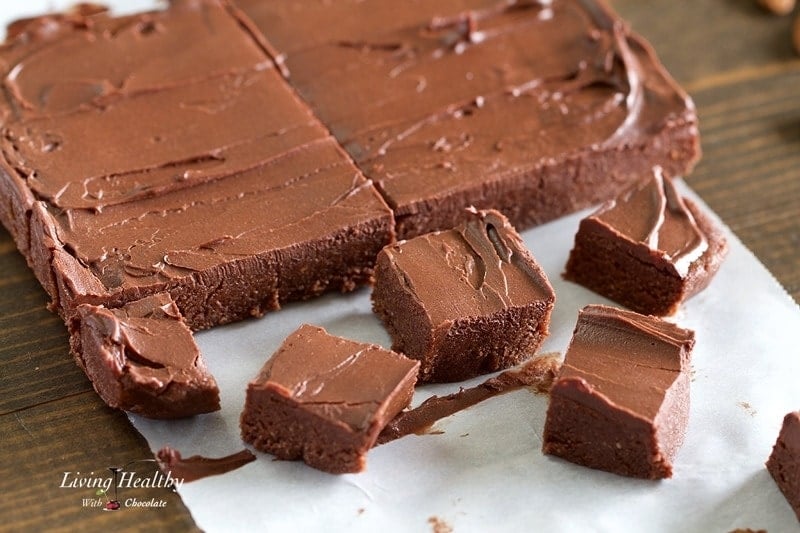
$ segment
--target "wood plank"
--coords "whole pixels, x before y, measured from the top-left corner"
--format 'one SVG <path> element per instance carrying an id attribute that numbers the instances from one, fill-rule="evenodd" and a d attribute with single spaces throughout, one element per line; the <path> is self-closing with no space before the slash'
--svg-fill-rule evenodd
<path id="1" fill-rule="evenodd" d="M 15 283 L 0 288 L 0 378 L 0 415 L 73 394 L 92 390 L 91 384 L 77 367 L 69 353 L 68 336 L 64 324 L 59 317 L 45 309 L 49 299 L 19 253 L 17 251 L 0 254 L 0 271 L 4 280 L 17 279 Z M 6 249 L 14 243 L 6 230 L 2 229 L 0 233 L 0 249 Z"/>
<path id="2" fill-rule="evenodd" d="M 83 507 L 83 498 L 96 498 L 94 489 L 61 488 L 65 472 L 71 472 L 71 478 L 93 473 L 104 477 L 108 467 L 122 465 L 141 459 L 151 459 L 152 455 L 143 438 L 132 430 L 125 414 L 108 409 L 93 392 L 84 392 L 73 396 L 0 416 L 0 433 L 3 437 L 0 457 L 0 516 L 17 531 L 74 530 L 79 524 L 81 530 L 114 530 L 193 531 L 197 529 L 178 495 L 167 489 L 126 489 L 119 492 L 120 502 L 132 497 L 144 502 L 152 498 L 165 501 L 165 508 L 128 508 L 115 512 L 104 512 L 97 507 Z M 147 463 L 131 466 L 143 475 L 153 474 L 155 466 Z"/>

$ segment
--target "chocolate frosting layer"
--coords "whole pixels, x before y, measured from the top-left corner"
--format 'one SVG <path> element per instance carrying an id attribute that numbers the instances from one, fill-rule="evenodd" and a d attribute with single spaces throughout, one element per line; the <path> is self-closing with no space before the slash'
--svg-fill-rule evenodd
<path id="1" fill-rule="evenodd" d="M 303 3 L 281 0 L 269 2 L 242 0 L 238 3 L 263 31 L 274 47 L 285 55 L 291 82 L 370 178 L 376 182 L 399 217 L 430 209 L 429 203 L 478 184 L 492 183 L 600 150 L 641 145 L 675 121 L 695 121 L 694 105 L 658 62 L 649 46 L 628 30 L 603 2 L 571 0 L 552 1 L 448 0 L 442 2 L 377 0 Z"/>
<path id="2" fill-rule="evenodd" d="M 433 325 L 468 317 L 483 316 L 511 307 L 520 306 L 543 300 L 554 301 L 554 293 L 544 272 L 536 265 L 518 234 L 503 215 L 496 211 L 479 211 L 471 209 L 467 215 L 468 220 L 454 229 L 427 234 L 384 248 L 385 253 L 409 290 L 428 314 Z"/>
<path id="3" fill-rule="evenodd" d="M 567 383 L 575 383 L 579 390 L 590 390 L 598 402 L 627 413 L 632 417 L 652 422 L 658 417 L 667 396 L 681 374 L 689 371 L 690 355 L 694 342 L 694 332 L 656 318 L 601 305 L 591 305 L 582 309 L 558 379 L 559 393 L 582 402 L 587 400 L 582 393 L 574 398 Z"/>
<path id="4" fill-rule="evenodd" d="M 183 321 L 176 305 L 167 294 L 160 293 L 114 309 L 89 305 L 78 306 L 75 320 L 79 322 L 73 334 L 80 336 L 77 356 L 103 398 L 112 406 L 158 418 L 171 418 L 207 412 L 219 409 L 219 392 L 214 378 L 207 370 L 191 332 Z"/>
<path id="5" fill-rule="evenodd" d="M 467 388 L 443 397 L 433 396 L 424 401 L 420 406 L 400 413 L 386 425 L 378 437 L 377 444 L 382 444 L 413 433 L 419 434 L 425 431 L 438 421 L 490 398 L 525 387 L 529 387 L 536 392 L 545 393 L 549 391 L 561 367 L 560 354 L 548 354 L 536 357 L 527 362 L 519 369 L 507 370 L 475 387 Z"/>
<path id="6" fill-rule="evenodd" d="M 285 340 L 282 346 L 267 362 L 249 386 L 253 389 L 268 386 L 296 402 L 304 409 L 330 420 L 347 424 L 355 432 L 371 430 L 376 423 L 381 427 L 386 422 L 376 422 L 376 419 L 389 418 L 405 407 L 411 396 L 397 393 L 400 387 L 406 387 L 410 376 L 416 376 L 420 363 L 375 345 L 361 343 L 330 335 L 324 329 L 304 324 Z M 406 401 L 401 406 L 396 403 Z"/>
<path id="7" fill-rule="evenodd" d="M 278 307 L 283 300 L 309 297 L 331 287 L 346 290 L 369 278 L 376 251 L 393 239 L 393 216 L 380 195 L 278 73 L 265 41 L 251 31 L 246 20 L 224 0 L 173 0 L 168 10 L 113 18 L 97 8 L 19 22 L 0 52 L 6 91 L 0 146 L 15 183 L 23 182 L 34 212 L 31 239 L 45 244 L 55 271 L 37 273 L 63 309 L 82 302 L 120 304 L 159 291 L 171 291 L 193 327 L 205 327 Z M 205 316 L 202 308 L 211 306 L 216 311 Z"/>
<path id="8" fill-rule="evenodd" d="M 173 478 L 179 479 L 183 482 L 191 482 L 211 476 L 224 474 L 239 468 L 251 462 L 256 460 L 256 456 L 248 450 L 244 449 L 236 453 L 221 458 L 210 458 L 198 455 L 183 458 L 180 452 L 166 445 L 156 453 L 156 459 L 162 471 L 171 473 Z"/>
<path id="9" fill-rule="evenodd" d="M 670 179 L 663 176 L 660 168 L 655 168 L 652 174 L 620 197 L 608 202 L 590 217 L 605 226 L 606 230 L 634 242 L 645 246 L 651 250 L 660 254 L 665 261 L 670 262 L 679 276 L 686 276 L 692 263 L 702 256 L 708 248 L 708 241 Z"/>
<path id="10" fill-rule="evenodd" d="M 43 17 L 33 22 L 0 50 L 7 73 L 3 81 L 9 99 L 2 144 L 3 152 L 40 198 L 62 208 L 87 207 L 98 208 L 155 194 L 163 190 L 186 188 L 197 181 L 215 179 L 270 158 L 321 135 L 322 129 L 307 113 L 297 113 L 298 104 L 279 83 L 259 84 L 259 71 L 273 70 L 271 62 L 252 39 L 244 39 L 238 21 L 216 3 L 178 0 L 169 10 L 114 19 L 102 14 Z M 261 120 L 251 120 L 253 113 L 267 107 L 272 111 Z"/>

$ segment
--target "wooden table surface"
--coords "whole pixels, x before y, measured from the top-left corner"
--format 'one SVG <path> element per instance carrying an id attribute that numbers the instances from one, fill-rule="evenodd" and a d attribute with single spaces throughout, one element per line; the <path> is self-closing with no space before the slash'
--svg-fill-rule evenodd
<path id="1" fill-rule="evenodd" d="M 674 0 L 617 0 L 612 4 L 637 30 L 652 42 L 666 66 L 694 98 L 700 113 L 704 158 L 687 181 L 770 270 L 795 300 L 800 300 L 800 58 L 792 51 L 790 35 L 791 18 L 766 15 L 750 0 L 708 0 L 701 2 Z M 67 334 L 61 319 L 44 309 L 48 300 L 5 230 L 0 229 L 0 482 L 0 530 L 85 529 L 112 529 L 195 530 L 191 517 L 177 495 L 161 490 L 156 497 L 166 500 L 166 508 L 107 513 L 81 506 L 81 499 L 94 491 L 60 488 L 65 472 L 90 472 L 152 456 L 144 439 L 132 428 L 124 414 L 105 407 L 69 355 Z"/>

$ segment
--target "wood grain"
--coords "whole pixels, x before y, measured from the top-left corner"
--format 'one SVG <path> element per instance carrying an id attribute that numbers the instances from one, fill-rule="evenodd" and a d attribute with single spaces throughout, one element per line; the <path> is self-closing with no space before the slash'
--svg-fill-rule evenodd
<path id="1" fill-rule="evenodd" d="M 709 0 L 703 3 L 685 0 L 619 0 L 612 3 L 637 31 L 649 39 L 673 74 L 692 93 L 700 113 L 704 157 L 688 182 L 765 264 L 796 300 L 800 300 L 800 61 L 791 50 L 790 19 L 767 15 L 750 0 Z M 47 298 L 4 230 L 0 230 L 0 479 L 0 515 L 13 530 L 93 530 L 97 529 L 182 530 L 195 528 L 189 514 L 178 497 L 164 491 L 168 508 L 107 513 L 82 508 L 76 491 L 58 488 L 64 471 L 90 471 L 152 455 L 145 441 L 132 429 L 125 416 L 104 406 L 68 353 L 67 336 L 63 322 L 45 309 Z"/>

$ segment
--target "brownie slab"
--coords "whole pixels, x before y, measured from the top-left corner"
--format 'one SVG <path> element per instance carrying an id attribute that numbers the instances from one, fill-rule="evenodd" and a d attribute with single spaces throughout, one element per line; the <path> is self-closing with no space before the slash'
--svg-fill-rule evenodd
<path id="1" fill-rule="evenodd" d="M 619 197 L 604 204 L 594 213 L 581 221 L 566 267 L 565 277 L 640 313 L 663 316 L 673 314 L 681 303 L 706 287 L 718 270 L 727 252 L 727 241 L 712 220 L 692 201 L 679 195 L 673 183 L 656 167 L 642 180 Z"/>
<path id="2" fill-rule="evenodd" d="M 168 294 L 160 293 L 113 309 L 85 304 L 79 306 L 69 321 L 70 343 L 75 359 L 91 380 L 96 391 L 109 406 L 133 412 L 151 418 L 178 418 L 220 410 L 219 390 L 213 377 L 208 372 L 191 332 L 183 320 L 177 307 Z"/>
<path id="3" fill-rule="evenodd" d="M 533 355 L 548 333 L 549 318 L 555 301 L 555 294 L 547 278 L 507 219 L 496 210 L 480 211 L 472 209 L 466 212 L 467 220 L 454 229 L 423 235 L 385 247 L 378 256 L 372 297 L 373 309 L 383 321 L 393 340 L 393 349 L 421 361 L 420 380 L 425 381 L 459 381 L 512 366 Z"/>
<path id="4" fill-rule="evenodd" d="M 617 195 L 657 163 L 670 175 L 689 173 L 700 154 L 695 105 L 664 70 L 648 43 L 627 28 L 604 2 L 571 0 L 542 1 L 450 0 L 436 2 L 380 0 L 325 2 L 238 0 L 237 5 L 250 16 L 288 68 L 288 80 L 378 188 L 395 212 L 399 237 L 405 238 L 458 224 L 467 206 L 501 209 L 518 229 L 531 226 Z"/>
<path id="5" fill-rule="evenodd" d="M 768 470 L 800 521 L 800 412 L 791 412 L 785 416 L 782 427 L 770 457 L 766 464 Z"/>
<path id="6" fill-rule="evenodd" d="M 649 479 L 670 478 L 672 474 L 674 457 L 683 443 L 689 414 L 689 368 L 691 352 L 694 345 L 694 332 L 684 329 L 655 317 L 598 305 L 590 305 L 580 311 L 577 324 L 560 373 L 553 386 L 544 429 L 543 451 L 581 465 L 625 476 Z"/>
<path id="7" fill-rule="evenodd" d="M 0 52 L 8 89 L 0 106 L 2 125 L 0 173 L 1 217 L 63 317 L 83 303 L 116 307 L 150 294 L 169 292 L 194 330 L 276 310 L 283 302 L 311 297 L 327 290 L 349 290 L 370 279 L 377 251 L 394 239 L 393 215 L 381 196 L 282 78 L 267 51 L 228 2 L 176 0 L 164 11 L 114 18 L 100 11 L 45 17 L 20 24 Z"/>
<path id="8" fill-rule="evenodd" d="M 241 416 L 242 438 L 256 448 L 286 460 L 302 460 L 312 467 L 331 473 L 359 472 L 364 469 L 367 451 L 373 446 L 380 432 L 391 419 L 410 403 L 420 363 L 375 345 L 361 343 L 333 336 L 317 326 L 303 325 L 288 337 L 262 368 L 257 377 L 248 384 L 245 406 Z"/>

